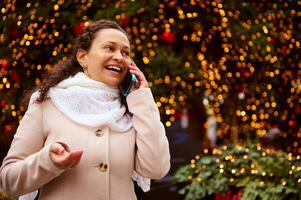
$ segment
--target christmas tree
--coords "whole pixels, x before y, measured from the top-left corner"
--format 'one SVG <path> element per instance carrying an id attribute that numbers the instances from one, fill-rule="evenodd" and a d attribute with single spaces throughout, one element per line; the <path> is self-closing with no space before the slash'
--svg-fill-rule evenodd
<path id="1" fill-rule="evenodd" d="M 132 47 L 132 56 L 145 75 L 153 92 L 164 123 L 168 127 L 184 114 L 183 110 L 207 116 L 207 122 L 198 126 L 206 129 L 211 138 L 217 137 L 220 144 L 230 139 L 237 143 L 251 139 L 267 144 L 271 144 L 286 151 L 290 152 L 288 161 L 292 160 L 292 155 L 301 153 L 301 64 L 300 60 L 301 0 L 280 0 L 270 1 L 266 0 L 252 1 L 218 0 L 188 0 L 184 1 L 172 0 L 151 1 L 123 0 L 112 1 L 74 0 L 31 1 L 3 0 L 0 4 L 0 106 L 1 110 L 0 119 L 0 151 L 1 159 L 6 154 L 15 131 L 27 107 L 20 103 L 24 96 L 24 92 L 43 82 L 42 74 L 52 69 L 55 64 L 66 57 L 72 48 L 72 42 L 90 22 L 103 18 L 115 20 L 128 32 Z M 189 169 L 181 171 L 180 179 L 187 180 L 186 173 L 196 174 L 196 160 L 200 159 L 202 167 L 207 158 L 201 160 L 198 154 Z M 242 170 L 239 162 L 236 166 L 226 169 L 227 177 Z M 277 183 L 279 187 L 285 186 L 286 180 L 290 180 L 290 187 L 295 189 L 296 183 L 289 179 L 289 173 L 288 178 Z M 297 165 L 291 166 L 294 176 L 301 170 Z M 247 177 L 248 181 L 254 175 L 256 182 L 259 175 L 256 173 Z M 227 156 L 235 156 L 232 151 L 221 154 Z M 281 167 L 283 159 L 274 162 Z M 240 175 L 233 179 L 234 183 L 239 182 L 238 177 L 244 177 Z M 191 177 L 191 182 L 198 184 L 198 180 Z M 297 162 L 300 163 L 300 156 L 296 156 Z M 240 152 L 242 147 L 232 150 Z M 301 179 L 295 176 L 299 185 Z M 226 158 L 225 165 L 231 163 Z M 226 189 L 221 186 L 220 191 Z M 220 151 L 216 148 L 213 152 Z"/>
<path id="2" fill-rule="evenodd" d="M 115 20 L 124 27 L 129 34 L 132 44 L 132 56 L 145 73 L 152 89 L 166 126 L 171 126 L 179 112 L 184 108 L 192 109 L 200 106 L 204 108 L 203 112 L 210 111 L 217 121 L 217 136 L 222 139 L 230 138 L 236 141 L 257 136 L 270 138 L 274 134 L 278 134 L 287 151 L 300 152 L 300 124 L 301 104 L 300 93 L 301 89 L 300 37 L 300 1 L 246 1 L 237 3 L 236 1 L 180 1 L 172 0 L 143 2 L 131 0 L 94 2 L 90 0 L 33 1 L 28 3 L 22 1 L 6 0 L 1 2 L 0 66 L 1 70 L 0 80 L 1 134 L 1 143 L 9 143 L 11 136 L 27 108 L 20 104 L 24 91 L 40 83 L 44 72 L 50 70 L 55 63 L 65 58 L 72 47 L 72 41 L 90 21 L 105 18 Z"/>
<path id="3" fill-rule="evenodd" d="M 230 138 L 236 141 L 253 137 L 270 138 L 276 134 L 282 138 L 281 143 L 285 150 L 295 153 L 301 153 L 301 133 L 300 126 L 301 102 L 300 93 L 301 89 L 300 34 L 300 1 L 294 0 L 287 1 L 279 0 L 271 2 L 266 0 L 237 2 L 233 0 L 219 1 L 200 0 L 180 1 L 175 0 L 149 1 L 124 0 L 114 1 L 71 0 L 35 1 L 28 2 L 12 0 L 1 1 L 0 69 L 0 101 L 1 113 L 0 118 L 1 144 L 8 144 L 1 147 L 1 155 L 6 151 L 14 132 L 27 107 L 20 104 L 24 91 L 40 83 L 44 72 L 50 70 L 54 64 L 68 55 L 75 37 L 92 21 L 103 18 L 116 20 L 129 34 L 132 45 L 132 56 L 139 67 L 144 71 L 153 91 L 165 125 L 170 127 L 183 108 L 193 109 L 203 107 L 207 114 L 214 117 L 217 123 L 217 135 L 220 140 Z M 208 124 L 203 125 L 208 129 Z"/>

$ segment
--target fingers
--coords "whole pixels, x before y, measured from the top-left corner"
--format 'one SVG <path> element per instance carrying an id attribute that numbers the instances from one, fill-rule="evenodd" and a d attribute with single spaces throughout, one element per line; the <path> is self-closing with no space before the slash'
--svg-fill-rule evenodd
<path id="1" fill-rule="evenodd" d="M 50 157 L 54 164 L 60 168 L 64 169 L 67 168 L 71 168 L 77 165 L 79 162 L 83 153 L 83 151 L 82 150 L 78 150 L 72 151 L 70 152 L 68 147 L 64 145 L 64 146 L 60 143 L 55 143 L 51 145 L 50 150 Z"/>
<path id="2" fill-rule="evenodd" d="M 129 65 L 129 69 L 130 73 L 131 73 L 135 74 L 138 80 L 138 83 L 135 84 L 135 87 L 138 88 L 148 87 L 148 83 L 142 71 L 138 68 L 134 62 L 131 62 L 133 63 Z"/>
<path id="3" fill-rule="evenodd" d="M 83 153 L 83 151 L 79 150 L 77 151 L 72 152 L 73 155 L 72 158 L 68 164 L 69 167 L 72 168 L 78 164 L 79 163 Z"/>
<path id="4" fill-rule="evenodd" d="M 56 154 L 62 154 L 65 150 L 65 148 L 59 143 L 55 143 L 53 144 L 52 144 L 50 148 L 50 152 Z"/>
<path id="5" fill-rule="evenodd" d="M 66 154 L 59 157 L 57 157 L 58 164 L 62 166 L 64 168 L 69 168 L 74 166 L 76 162 L 77 164 L 80 159 L 82 154 L 82 151 L 78 150 L 79 151 L 75 151 L 68 153 L 66 153 Z"/>

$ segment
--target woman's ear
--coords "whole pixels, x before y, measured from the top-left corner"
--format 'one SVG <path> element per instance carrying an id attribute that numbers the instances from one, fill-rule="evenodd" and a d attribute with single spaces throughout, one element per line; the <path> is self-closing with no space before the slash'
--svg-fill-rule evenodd
<path id="1" fill-rule="evenodd" d="M 81 49 L 79 49 L 76 54 L 76 57 L 79 64 L 83 67 L 87 65 L 87 52 L 85 50 Z"/>

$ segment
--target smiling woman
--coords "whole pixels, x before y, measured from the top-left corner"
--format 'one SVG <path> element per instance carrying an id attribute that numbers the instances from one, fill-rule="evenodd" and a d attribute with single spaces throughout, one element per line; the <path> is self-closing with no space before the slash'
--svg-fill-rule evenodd
<path id="1" fill-rule="evenodd" d="M 0 170 L 0 190 L 27 199 L 31 199 L 35 197 L 37 189 L 40 189 L 39 199 L 43 200 L 64 198 L 69 199 L 87 199 L 91 200 L 102 199 L 121 200 L 136 199 L 133 180 L 137 181 L 139 186 L 146 192 L 150 189 L 150 179 L 162 178 L 168 171 L 170 167 L 169 145 L 165 134 L 165 130 L 160 120 L 160 116 L 147 81 L 144 75 L 129 57 L 130 51 L 130 43 L 126 33 L 116 22 L 105 20 L 99 20 L 85 28 L 75 42 L 72 53 L 67 60 L 61 62 L 46 76 L 46 80 L 31 96 L 28 108 L 15 135 L 9 151 Z M 121 103 L 120 85 L 128 71 L 137 77 L 134 87 L 127 96 L 125 104 Z"/>

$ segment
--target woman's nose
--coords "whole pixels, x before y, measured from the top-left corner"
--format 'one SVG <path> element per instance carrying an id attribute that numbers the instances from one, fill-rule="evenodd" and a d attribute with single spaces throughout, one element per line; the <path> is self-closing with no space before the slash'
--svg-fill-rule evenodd
<path id="1" fill-rule="evenodd" d="M 115 52 L 113 56 L 113 58 L 115 61 L 122 62 L 123 61 L 123 57 L 121 53 L 119 52 Z"/>

